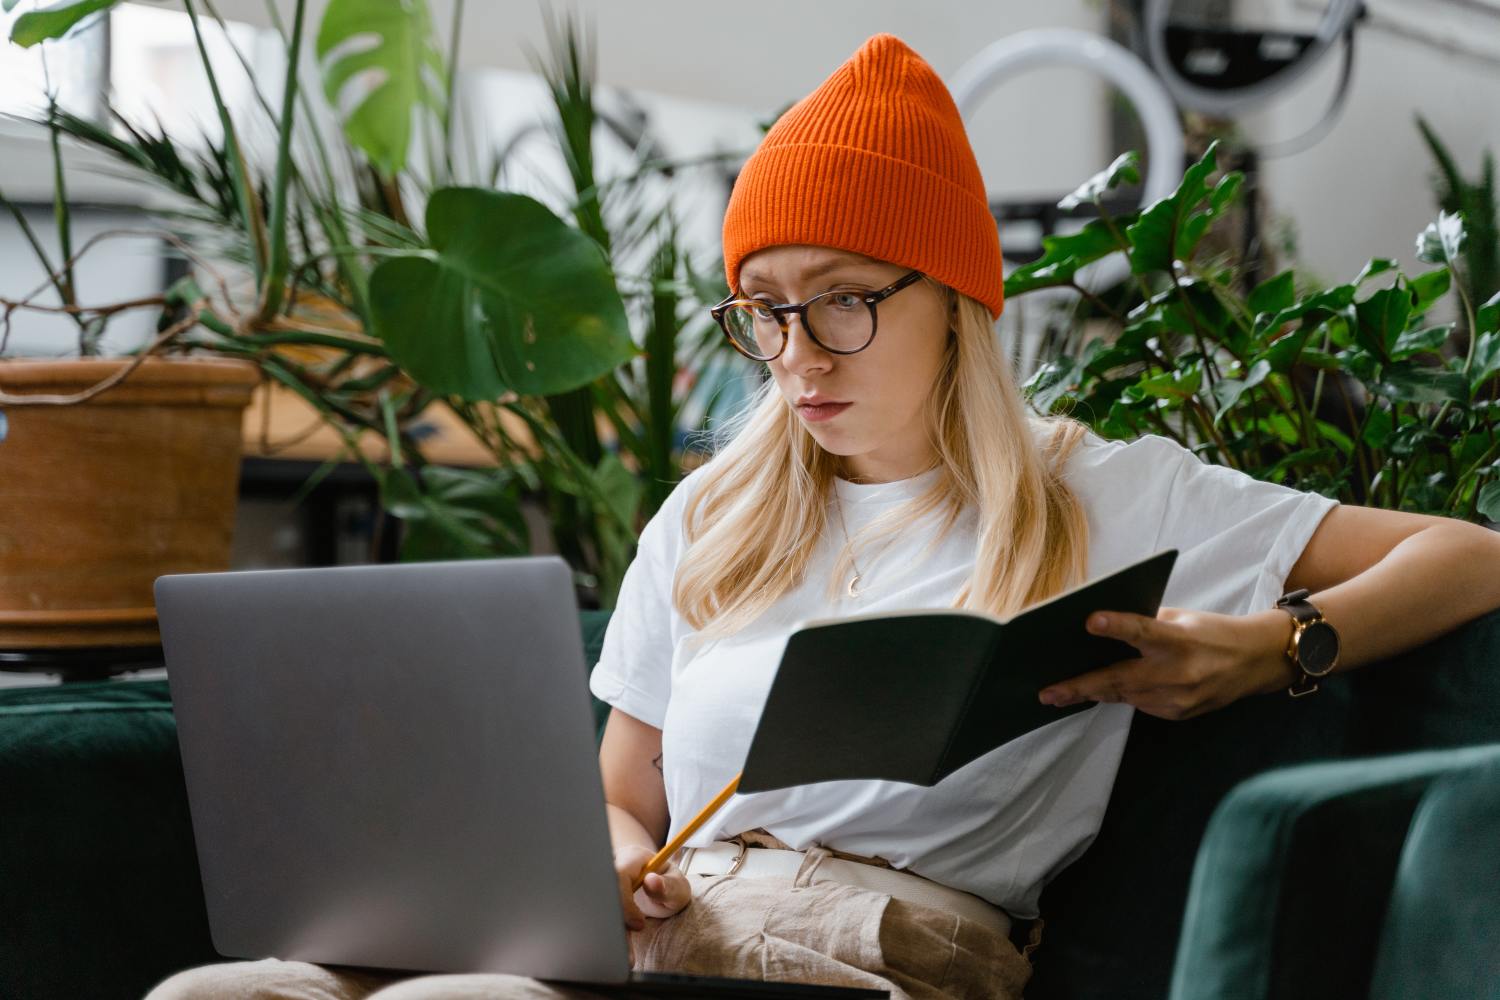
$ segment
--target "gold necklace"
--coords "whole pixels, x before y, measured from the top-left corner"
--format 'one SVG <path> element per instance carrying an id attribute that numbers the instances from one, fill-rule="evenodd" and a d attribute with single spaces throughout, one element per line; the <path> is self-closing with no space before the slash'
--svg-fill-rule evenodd
<path id="1" fill-rule="evenodd" d="M 849 597 L 857 598 L 864 592 L 857 588 L 861 580 L 862 574 L 854 558 L 854 550 L 847 531 L 841 499 L 835 486 L 834 492 L 841 530 L 845 542 L 845 546 L 849 551 L 851 564 L 855 573 L 848 583 L 847 592 Z"/>

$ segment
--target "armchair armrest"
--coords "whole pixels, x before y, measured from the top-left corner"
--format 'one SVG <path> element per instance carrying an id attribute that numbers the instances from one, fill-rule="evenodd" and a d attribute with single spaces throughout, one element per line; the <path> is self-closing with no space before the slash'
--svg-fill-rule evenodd
<path id="1" fill-rule="evenodd" d="M 1265 773 L 1238 786 L 1216 809 L 1197 855 L 1172 982 L 1171 1000 L 1367 997 L 1393 883 L 1416 811 L 1435 781 L 1482 766 L 1500 764 L 1500 743 L 1481 746 L 1285 768 Z"/>

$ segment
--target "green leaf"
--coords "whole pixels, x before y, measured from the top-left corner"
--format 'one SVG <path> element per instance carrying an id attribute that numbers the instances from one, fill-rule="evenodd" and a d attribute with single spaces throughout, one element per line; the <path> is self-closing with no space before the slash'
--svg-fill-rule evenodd
<path id="1" fill-rule="evenodd" d="M 1016 269 L 1005 279 L 1005 297 L 1014 297 L 1036 289 L 1070 284 L 1078 270 L 1123 248 L 1110 228 L 1102 220 L 1092 220 L 1076 233 L 1045 237 L 1043 241 L 1043 255 L 1037 260 Z"/>
<path id="2" fill-rule="evenodd" d="M 1313 331 L 1311 327 L 1304 327 L 1281 336 L 1274 340 L 1256 357 L 1252 363 L 1263 359 L 1269 363 L 1273 372 L 1283 373 L 1288 371 L 1298 360 L 1311 336 Z"/>
<path id="3" fill-rule="evenodd" d="M 1437 353 L 1450 336 L 1454 328 L 1454 324 L 1445 324 L 1421 329 L 1403 332 L 1398 337 L 1391 351 L 1391 357 L 1397 361 L 1420 353 Z"/>
<path id="4" fill-rule="evenodd" d="M 1098 203 L 1105 191 L 1111 190 L 1122 184 L 1136 184 L 1140 182 L 1139 165 L 1139 152 L 1128 151 L 1115 159 L 1107 168 L 1091 177 L 1071 193 L 1058 202 L 1058 208 L 1068 212 L 1084 203 Z"/>
<path id="5" fill-rule="evenodd" d="M 608 452 L 601 459 L 594 471 L 595 483 L 614 516 L 625 525 L 633 525 L 643 492 L 643 483 L 625 467 L 616 453 Z"/>
<path id="6" fill-rule="evenodd" d="M 1419 403 L 1438 403 L 1453 402 L 1462 405 L 1468 402 L 1470 394 L 1469 381 L 1460 373 L 1415 366 L 1405 362 L 1399 362 L 1387 366 L 1381 379 L 1370 388 L 1373 392 L 1396 401 Z"/>
<path id="7" fill-rule="evenodd" d="M 1142 423 L 1135 418 L 1134 408 L 1128 399 L 1122 397 L 1111 404 L 1109 411 L 1099 429 L 1107 437 L 1118 439 L 1128 439 L 1136 437 Z"/>
<path id="8" fill-rule="evenodd" d="M 1408 280 L 1407 284 L 1413 298 L 1413 312 L 1423 313 L 1446 294 L 1451 286 L 1451 273 L 1447 267 L 1441 267 L 1417 276 Z"/>
<path id="9" fill-rule="evenodd" d="M 65 0 L 50 7 L 22 14 L 13 24 L 10 37 L 12 42 L 24 48 L 48 40 L 60 38 L 86 17 L 114 6 L 120 0 Z M 4 9 L 9 12 L 15 4 L 13 0 L 8 0 Z"/>
<path id="10" fill-rule="evenodd" d="M 529 534 L 520 508 L 519 482 L 506 471 L 459 469 L 430 466 L 423 468 L 421 484 L 406 468 L 383 469 L 381 484 L 383 507 L 406 523 L 401 555 L 407 561 L 476 558 L 525 554 L 530 550 Z"/>
<path id="11" fill-rule="evenodd" d="M 1369 260 L 1354 281 L 1354 286 L 1359 286 L 1374 277 L 1394 269 L 1398 266 L 1395 261 L 1385 258 L 1376 258 Z"/>
<path id="12" fill-rule="evenodd" d="M 1374 405 L 1368 412 L 1367 419 L 1360 437 L 1366 445 L 1374 449 L 1384 449 L 1393 431 L 1394 423 L 1391 411 L 1383 406 Z"/>
<path id="13" fill-rule="evenodd" d="M 1500 332 L 1491 330 L 1481 334 L 1473 345 L 1473 355 L 1468 374 L 1472 388 L 1477 391 L 1478 387 L 1500 372 Z"/>
<path id="14" fill-rule="evenodd" d="M 1244 379 L 1230 378 L 1220 379 L 1212 388 L 1212 394 L 1219 407 L 1213 422 L 1216 427 L 1224 415 L 1231 410 L 1245 392 L 1262 382 L 1271 372 L 1271 365 L 1266 359 L 1255 360 Z"/>
<path id="15" fill-rule="evenodd" d="M 1357 321 L 1355 335 L 1358 342 L 1369 352 L 1381 358 L 1388 357 L 1398 338 L 1405 329 L 1412 310 L 1411 297 L 1405 290 L 1393 287 L 1378 290 L 1365 300 L 1356 304 L 1355 310 Z"/>
<path id="16" fill-rule="evenodd" d="M 1480 491 L 1477 503 L 1477 511 L 1493 522 L 1500 522 L 1500 480 L 1495 480 L 1485 485 Z"/>
<path id="17" fill-rule="evenodd" d="M 324 14 L 316 41 L 316 52 L 321 68 L 325 92 L 333 107 L 348 110 L 341 121 L 347 135 L 387 177 L 405 168 L 413 127 L 413 114 L 422 107 L 440 113 L 445 105 L 444 60 L 433 35 L 427 0 L 331 0 Z"/>
<path id="18" fill-rule="evenodd" d="M 1070 357 L 1061 357 L 1045 363 L 1039 367 L 1025 383 L 1023 390 L 1038 411 L 1045 414 L 1050 413 L 1057 400 L 1077 389 L 1080 367 L 1077 361 Z"/>
<path id="19" fill-rule="evenodd" d="M 1286 479 L 1288 471 L 1292 470 L 1296 473 L 1292 478 L 1300 479 L 1305 467 L 1318 465 L 1338 458 L 1340 454 L 1338 449 L 1324 446 L 1320 447 L 1299 449 L 1282 457 L 1268 469 L 1258 474 L 1257 478 L 1272 482 L 1281 483 Z"/>
<path id="20" fill-rule="evenodd" d="M 1247 301 L 1250 312 L 1257 316 L 1264 313 L 1277 313 L 1292 306 L 1295 300 L 1295 286 L 1294 271 L 1287 270 L 1257 286 L 1250 294 Z"/>
<path id="21" fill-rule="evenodd" d="M 434 192 L 427 205 L 426 226 L 433 251 L 429 256 L 389 258 L 376 267 L 370 278 L 371 326 L 400 365 L 427 388 L 473 401 L 491 400 L 511 389 L 522 394 L 551 395 L 577 388 L 610 371 L 636 353 L 610 267 L 596 243 L 566 225 L 540 203 L 524 195 L 469 188 L 444 188 Z"/>
<path id="22" fill-rule="evenodd" d="M 1176 256 L 1183 260 L 1189 259 L 1200 241 L 1212 224 L 1234 200 L 1244 180 L 1243 173 L 1232 172 L 1222 177 L 1209 194 L 1209 205 L 1204 211 L 1191 213 L 1182 223 L 1175 249 Z"/>
<path id="23" fill-rule="evenodd" d="M 1356 290 L 1356 284 L 1346 284 L 1313 293 L 1300 301 L 1269 316 L 1258 316 L 1256 322 L 1256 335 L 1260 337 L 1275 331 L 1285 324 L 1313 313 L 1322 312 L 1336 313 L 1348 307 L 1353 300 Z"/>
<path id="24" fill-rule="evenodd" d="M 1181 402 L 1196 394 L 1201 386 L 1203 373 L 1201 362 L 1194 362 L 1184 369 L 1179 369 L 1159 375 L 1143 377 L 1126 391 L 1126 395 L 1138 399 L 1147 396 Z"/>
<path id="25" fill-rule="evenodd" d="M 1441 444 L 1445 440 L 1421 421 L 1414 421 L 1400 425 L 1392 435 L 1388 443 L 1388 449 L 1391 455 L 1404 459 L 1410 458 L 1422 450 L 1426 443 Z"/>
<path id="26" fill-rule="evenodd" d="M 1459 214 L 1442 211 L 1435 222 L 1429 224 L 1416 239 L 1416 252 L 1418 259 L 1426 263 L 1453 265 L 1457 260 L 1465 242 L 1466 236 L 1463 220 Z"/>
<path id="27" fill-rule="evenodd" d="M 1476 331 L 1481 332 L 1492 332 L 1500 330 L 1500 292 L 1498 292 L 1476 311 Z"/>
<path id="28" fill-rule="evenodd" d="M 1336 371 L 1343 367 L 1338 357 L 1316 349 L 1303 349 L 1300 356 L 1296 359 L 1298 364 L 1317 369 Z"/>
<path id="29" fill-rule="evenodd" d="M 1210 191 L 1206 180 L 1217 169 L 1216 154 L 1218 144 L 1214 141 L 1199 160 L 1187 169 L 1176 191 L 1145 209 L 1135 223 L 1126 229 L 1133 250 L 1131 260 L 1134 273 L 1165 272 L 1172 271 L 1176 260 L 1187 261 L 1212 223 L 1233 202 L 1243 181 L 1243 175 L 1236 172 L 1226 173 Z"/>

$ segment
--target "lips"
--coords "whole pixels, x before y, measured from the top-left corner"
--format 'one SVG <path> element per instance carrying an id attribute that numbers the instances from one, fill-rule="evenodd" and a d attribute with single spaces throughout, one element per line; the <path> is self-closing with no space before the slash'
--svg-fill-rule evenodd
<path id="1" fill-rule="evenodd" d="M 819 422 L 832 419 L 852 405 L 851 403 L 826 400 L 819 402 L 799 402 L 796 406 L 797 412 L 806 420 L 813 422 Z"/>

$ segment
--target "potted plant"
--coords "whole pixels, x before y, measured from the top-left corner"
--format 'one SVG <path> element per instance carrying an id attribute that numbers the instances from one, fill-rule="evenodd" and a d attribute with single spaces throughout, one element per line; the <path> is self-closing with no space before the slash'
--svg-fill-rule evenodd
<path id="1" fill-rule="evenodd" d="M 1073 287 L 1106 318 L 1107 334 L 1089 338 L 1078 351 L 1050 359 L 1026 382 L 1033 404 L 1044 411 L 1066 410 L 1107 436 L 1124 438 L 1150 432 L 1172 437 L 1206 458 L 1263 478 L 1356 503 L 1474 519 L 1500 521 L 1500 295 L 1474 302 L 1464 281 L 1455 281 L 1466 237 L 1464 216 L 1444 212 L 1417 237 L 1418 258 L 1433 269 L 1408 277 L 1390 259 L 1374 259 L 1351 281 L 1327 287 L 1300 287 L 1292 270 L 1244 289 L 1234 260 L 1198 253 L 1206 235 L 1239 195 L 1240 174 L 1217 172 L 1216 143 L 1188 170 L 1174 194 L 1140 211 L 1111 217 L 1104 207 L 1103 193 L 1138 178 L 1135 153 L 1126 154 L 1069 197 L 1097 204 L 1100 215 L 1075 234 L 1047 238 L 1041 258 L 1014 271 L 1006 281 L 1007 297 L 1021 297 L 1043 287 Z M 1122 310 L 1082 289 L 1075 278 L 1081 267 L 1118 251 L 1127 255 L 1137 293 L 1133 307 Z M 1470 335 L 1454 348 L 1455 323 L 1434 321 L 1435 307 L 1451 292 Z"/>
<path id="2" fill-rule="evenodd" d="M 240 407 L 258 378 L 276 379 L 341 418 L 341 427 L 377 427 L 399 440 L 402 411 L 445 389 L 457 369 L 480 382 L 489 398 L 569 392 L 636 354 L 608 262 L 595 244 L 532 199 L 511 193 L 436 184 L 426 191 L 425 233 L 387 224 L 339 200 L 328 159 L 323 196 L 293 162 L 305 4 L 298 3 L 287 38 L 288 68 L 276 121 L 275 173 L 258 184 L 206 57 L 203 62 L 223 128 L 222 144 L 198 156 L 184 156 L 168 136 L 129 128 L 121 135 L 51 106 L 43 123 L 55 136 L 64 131 L 124 155 L 175 194 L 192 222 L 239 238 L 251 293 L 236 295 L 188 232 L 164 234 L 193 264 L 193 274 L 150 303 L 82 304 L 71 274 L 86 246 L 47 269 L 59 303 L 45 307 L 33 293 L 5 297 L 5 319 L 41 306 L 74 315 L 87 344 L 127 305 L 163 309 L 157 338 L 131 358 L 75 358 L 57 363 L 81 391 L 40 372 L 38 361 L 9 358 L 0 364 L 0 406 L 6 414 L 6 542 L 0 550 L 6 632 L 0 640 L 10 651 L 153 643 L 150 585 L 159 572 L 222 568 L 229 553 L 225 511 L 233 510 Z M 345 127 L 379 196 L 396 195 L 413 110 L 438 100 L 431 88 L 386 86 L 356 102 Z M 350 55 L 327 66 L 326 85 L 335 93 L 363 65 L 417 73 L 397 50 L 405 34 L 424 29 L 426 4 L 336 0 L 324 14 L 317 45 L 326 52 L 379 18 L 386 48 Z M 85 0 L 26 13 L 12 25 L 12 43 L 34 43 L 59 35 L 110 3 Z M 190 392 L 208 411 L 166 403 L 160 387 L 193 368 L 212 372 L 210 384 Z M 118 418 L 122 402 L 147 402 L 149 430 L 133 438 Z M 121 439 L 135 440 L 156 463 L 121 458 Z M 139 490 L 120 479 L 127 465 L 158 478 Z M 58 224 L 68 247 L 67 191 L 57 184 Z M 184 3 L 202 52 L 202 22 L 191 0 Z M 93 413 L 114 428 L 107 437 L 85 429 Z M 101 548 L 101 538 L 126 542 L 124 557 Z M 64 465 L 33 462 L 38 452 L 59 456 Z M 54 546 L 58 536 L 81 543 L 72 550 Z M 200 361 L 167 360 L 169 354 L 209 356 Z M 449 72 L 434 50 L 427 66 Z M 407 370 L 436 382 L 431 391 Z"/>
<path id="3" fill-rule="evenodd" d="M 283 30 L 288 66 L 277 108 L 257 91 L 259 110 L 276 126 L 275 170 L 263 177 L 250 166 L 206 55 L 203 61 L 223 129 L 221 139 L 197 153 L 166 133 L 121 118 L 108 128 L 52 106 L 38 125 L 107 152 L 176 199 L 162 236 L 192 264 L 192 273 L 156 300 L 129 305 L 162 309 L 160 336 L 134 358 L 102 362 L 125 377 L 98 382 L 66 409 L 0 379 L 15 454 L 17 435 L 35 422 L 48 423 L 83 446 L 74 463 L 98 456 L 85 435 L 63 429 L 58 413 L 95 408 L 174 356 L 209 357 L 218 368 L 239 359 L 242 382 L 272 380 L 316 408 L 345 440 L 347 458 L 366 462 L 380 481 L 386 507 L 407 522 L 406 554 L 419 559 L 527 552 L 537 544 L 522 515 L 527 497 L 546 508 L 551 537 L 540 541 L 570 557 L 584 598 L 610 603 L 641 522 L 662 499 L 681 468 L 685 412 L 703 412 L 716 388 L 736 373 L 705 319 L 689 333 L 682 302 L 713 298 L 720 289 L 682 254 L 669 209 L 631 219 L 629 244 L 650 249 L 645 275 L 626 274 L 612 255 L 609 207 L 646 177 L 684 166 L 643 156 L 637 172 L 615 183 L 593 177 L 591 66 L 573 28 L 555 35 L 551 82 L 559 137 L 578 197 L 562 216 L 527 196 L 457 182 L 451 151 L 452 60 L 441 53 L 424 2 L 333 0 L 315 36 L 328 102 L 349 108 L 338 135 L 296 125 L 314 114 L 313 98 L 297 85 L 305 4 Z M 494 457 L 494 468 L 455 470 L 429 465 L 419 435 L 423 413 L 434 405 L 452 409 Z M 51 272 L 60 306 L 44 306 L 34 294 L 5 299 L 6 317 L 36 308 L 61 308 L 92 334 L 127 304 L 81 305 L 67 276 L 72 258 Z M 28 45 L 59 36 L 108 2 L 84 0 L 24 14 L 13 26 L 12 41 Z M 105 598 L 78 587 L 92 554 L 73 564 L 73 598 L 48 598 L 52 605 L 148 607 L 119 585 Z M 107 490 L 77 493 L 89 521 L 105 503 L 126 527 L 151 524 L 151 514 Z M 136 596 L 162 571 L 222 567 L 227 556 L 194 544 L 201 561 L 134 562 Z M 225 459 L 213 492 L 232 501 L 234 444 L 221 435 L 214 453 Z M 388 460 L 376 465 L 354 444 L 358 434 L 371 432 L 389 440 Z M 351 102 L 343 91 L 371 67 L 383 71 L 387 83 Z M 38 487 L 22 507 L 33 524 L 55 509 Z M 345 41 L 373 26 L 381 44 L 351 53 Z M 203 20 L 190 0 L 184 4 L 202 53 Z M 411 124 L 432 134 L 416 164 Z M 66 228 L 66 193 L 58 185 L 59 223 Z M 6 360 L 0 370 L 15 374 L 31 363 Z M 221 272 L 238 263 L 243 289 Z M 9 520 L 17 543 L 33 531 Z M 92 361 L 63 361 L 84 376 Z M 308 147 L 293 157 L 294 132 Z M 495 176 L 494 163 L 469 175 Z"/>

